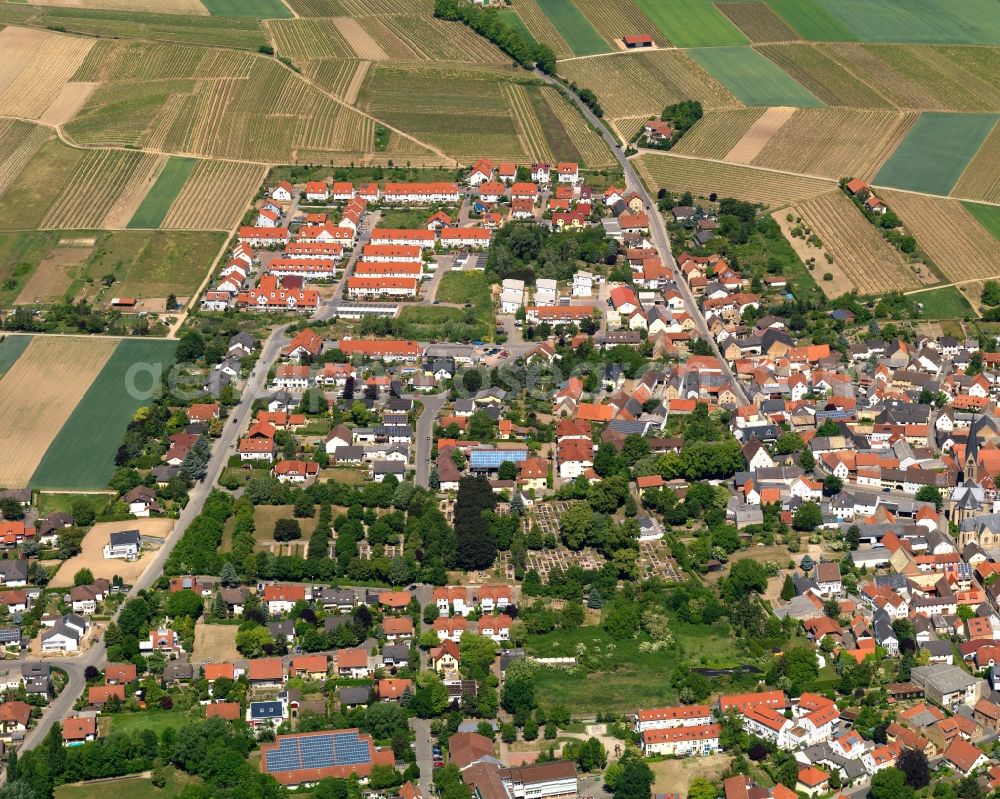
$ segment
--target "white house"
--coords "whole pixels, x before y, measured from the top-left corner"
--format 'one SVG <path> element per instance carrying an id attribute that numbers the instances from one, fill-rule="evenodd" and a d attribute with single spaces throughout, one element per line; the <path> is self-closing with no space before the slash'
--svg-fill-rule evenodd
<path id="1" fill-rule="evenodd" d="M 719 751 L 720 724 L 704 724 L 704 725 L 680 727 L 676 728 L 647 730 L 642 733 L 642 747 L 644 755 L 699 756 L 713 754 Z"/>
<path id="2" fill-rule="evenodd" d="M 580 271 L 574 272 L 573 281 L 572 293 L 574 297 L 591 297 L 593 286 L 593 274 L 587 271 Z"/>
<path id="3" fill-rule="evenodd" d="M 104 546 L 102 556 L 106 559 L 125 559 L 131 561 L 138 559 L 141 543 L 140 531 L 134 530 L 110 533 L 109 543 Z"/>

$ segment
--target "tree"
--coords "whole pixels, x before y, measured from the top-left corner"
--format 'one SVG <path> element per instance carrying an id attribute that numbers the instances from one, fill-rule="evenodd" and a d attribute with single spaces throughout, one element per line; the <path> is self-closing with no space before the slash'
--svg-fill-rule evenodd
<path id="1" fill-rule="evenodd" d="M 91 585 L 94 581 L 94 577 L 92 571 L 88 568 L 82 568 L 74 574 L 73 582 L 74 586 L 78 586 Z"/>
<path id="2" fill-rule="evenodd" d="M 560 515 L 560 534 L 563 542 L 568 548 L 578 551 L 592 538 L 594 529 L 594 514 L 589 505 L 583 502 L 574 502 Z"/>
<path id="3" fill-rule="evenodd" d="M 274 534 L 274 539 L 281 542 L 301 539 L 301 528 L 297 519 L 280 519 L 275 523 Z"/>
<path id="4" fill-rule="evenodd" d="M 869 792 L 870 799 L 912 799 L 914 792 L 913 788 L 906 783 L 903 771 L 895 767 L 889 767 L 877 772 L 872 779 Z"/>
<path id="5" fill-rule="evenodd" d="M 617 763 L 608 768 L 605 777 L 606 786 L 611 792 L 615 799 L 649 799 L 654 776 L 650 767 L 634 749 L 628 748 Z"/>
<path id="6" fill-rule="evenodd" d="M 591 609 L 600 609 L 603 604 L 603 599 L 600 592 L 596 587 L 592 587 L 588 595 L 587 602 L 587 607 Z"/>
<path id="7" fill-rule="evenodd" d="M 491 567 L 496 558 L 498 549 L 495 535 L 491 526 L 483 516 L 484 511 L 492 511 L 496 508 L 497 499 L 486 477 L 481 475 L 463 477 L 460 482 L 454 513 L 454 528 L 457 534 L 458 550 L 458 565 L 465 570 L 480 570 Z"/>
<path id="8" fill-rule="evenodd" d="M 498 468 L 498 479 L 505 481 L 513 481 L 517 479 L 518 473 L 518 467 L 513 461 L 503 461 Z"/>
<path id="9" fill-rule="evenodd" d="M 797 592 L 793 581 L 791 575 L 786 575 L 783 584 L 780 595 L 780 598 L 784 601 L 788 601 L 795 597 Z"/>
<path id="10" fill-rule="evenodd" d="M 464 633 L 461 638 L 459 646 L 461 655 L 461 670 L 464 676 L 480 681 L 487 679 L 490 673 L 490 668 L 496 656 L 497 650 L 496 644 L 490 637 L 472 633 Z"/>
<path id="11" fill-rule="evenodd" d="M 811 501 L 802 504 L 796 511 L 794 516 L 792 525 L 795 530 L 802 531 L 814 531 L 822 522 L 822 513 L 818 504 Z"/>
<path id="12" fill-rule="evenodd" d="M 808 473 L 813 471 L 815 467 L 815 458 L 810 450 L 806 449 L 803 449 L 798 460 L 798 464 L 802 469 Z"/>
<path id="13" fill-rule="evenodd" d="M 981 295 L 981 302 L 985 305 L 989 305 L 993 306 L 1000 305 L 1000 282 L 993 280 L 988 280 L 984 282 Z"/>
<path id="14" fill-rule="evenodd" d="M 746 559 L 737 561 L 733 564 L 725 585 L 726 593 L 731 596 L 739 597 L 751 592 L 762 593 L 767 589 L 767 571 L 763 565 L 753 560 Z"/>
<path id="15" fill-rule="evenodd" d="M 233 587 L 239 585 L 239 577 L 236 568 L 231 562 L 227 561 L 223 566 L 220 572 L 220 580 L 223 586 L 228 587 Z"/>
<path id="16" fill-rule="evenodd" d="M 943 497 L 941 491 L 936 486 L 930 485 L 925 485 L 919 489 L 915 496 L 917 501 L 930 502 L 935 505 L 936 510 L 940 511 L 943 503 Z"/>
<path id="17" fill-rule="evenodd" d="M 914 789 L 920 789 L 930 784 L 930 770 L 927 756 L 923 751 L 907 748 L 898 756 L 896 766 L 904 775 L 906 784 Z"/>
<path id="18" fill-rule="evenodd" d="M 641 619 L 638 606 L 633 602 L 622 601 L 617 603 L 606 615 L 602 625 L 607 633 L 615 640 L 623 640 L 634 637 L 639 631 Z"/>
<path id="19" fill-rule="evenodd" d="M 175 617 L 185 616 L 196 620 L 201 614 L 204 602 L 203 598 L 190 589 L 183 590 L 170 593 L 167 600 L 165 610 L 168 616 Z"/>
<path id="20" fill-rule="evenodd" d="M 501 707 L 511 715 L 528 714 L 536 705 L 534 684 L 529 666 L 516 663 L 516 667 L 508 669 L 500 698 Z"/>
<path id="21" fill-rule="evenodd" d="M 838 424 L 828 417 L 817 429 L 816 435 L 820 437 L 833 437 L 840 436 L 842 431 Z"/>
<path id="22" fill-rule="evenodd" d="M 839 493 L 843 490 L 843 480 L 835 474 L 827 474 L 823 481 L 823 494 L 826 496 L 833 496 Z"/>
<path id="23" fill-rule="evenodd" d="M 688 799 L 715 799 L 719 796 L 719 791 L 716 786 L 707 779 L 703 777 L 695 777 L 689 786 L 688 791 Z"/>

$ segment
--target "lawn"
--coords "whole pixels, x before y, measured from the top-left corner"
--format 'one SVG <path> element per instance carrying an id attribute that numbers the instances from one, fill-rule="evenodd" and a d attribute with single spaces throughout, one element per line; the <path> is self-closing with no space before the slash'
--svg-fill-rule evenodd
<path id="1" fill-rule="evenodd" d="M 424 228 L 428 219 L 434 213 L 427 209 L 390 208 L 382 211 L 378 224 L 379 228 L 394 228 L 413 229 Z M 440 209 L 454 218 L 457 218 L 457 209 L 449 207 Z"/>
<path id="2" fill-rule="evenodd" d="M 30 480 L 31 487 L 71 490 L 92 490 L 105 488 L 113 473 L 115 456 L 127 426 L 138 408 L 149 402 L 149 391 L 159 389 L 161 378 L 172 363 L 177 341 L 126 339 L 121 342 L 53 440 Z"/>
<path id="3" fill-rule="evenodd" d="M 111 730 L 123 731 L 137 729 L 151 729 L 159 735 L 164 730 L 168 728 L 178 729 L 189 721 L 185 711 L 179 710 L 148 710 L 137 712 L 124 712 L 102 716 L 102 721 L 109 721 Z"/>
<path id="4" fill-rule="evenodd" d="M 877 174 L 873 182 L 880 185 L 933 194 L 948 195 L 997 122 L 997 114 L 968 114 L 924 112 Z"/>
<path id="5" fill-rule="evenodd" d="M 436 299 L 443 303 L 470 304 L 475 308 L 492 305 L 490 284 L 484 272 L 478 271 L 450 271 L 441 278 L 436 295 Z"/>
<path id="6" fill-rule="evenodd" d="M 669 3 L 658 0 L 634 0 L 641 10 L 665 33 L 671 42 L 678 47 L 706 47 L 745 44 L 749 41 L 714 5 L 710 0 L 673 0 Z"/>
<path id="7" fill-rule="evenodd" d="M 569 0 L 539 0 L 538 5 L 569 45 L 576 56 L 590 55 L 607 52 L 611 49 L 607 42 L 601 37 L 579 9 Z"/>
<path id="8" fill-rule="evenodd" d="M 819 0 L 766 0 L 768 6 L 806 40 L 819 41 L 853 41 L 858 38 L 834 16 L 825 9 Z"/>
<path id="9" fill-rule="evenodd" d="M 963 318 L 974 314 L 969 303 L 955 286 L 946 286 L 940 288 L 912 295 L 913 299 L 923 304 L 924 308 L 923 318 L 931 320 Z"/>
<path id="10" fill-rule="evenodd" d="M 31 342 L 32 337 L 27 335 L 6 335 L 0 343 L 0 377 L 2 377 L 13 365 Z"/>
<path id="11" fill-rule="evenodd" d="M 274 542 L 273 536 L 275 525 L 279 519 L 294 519 L 293 507 L 289 505 L 259 505 L 254 507 L 254 519 L 255 523 L 254 538 L 260 544 Z M 302 518 L 298 519 L 302 534 L 302 538 L 292 544 L 306 541 L 315 529 L 316 525 L 316 515 L 312 518 Z M 224 537 L 222 547 L 224 551 L 231 548 L 231 542 L 232 532 L 235 525 L 235 519 L 230 517 L 224 528 Z"/>
<path id="12" fill-rule="evenodd" d="M 290 10 L 279 0 L 202 0 L 202 3 L 212 16 L 249 17 L 257 19 L 289 19 L 293 16 Z"/>
<path id="13" fill-rule="evenodd" d="M 970 214 L 972 214 L 980 224 L 998 240 L 1000 240 L 1000 207 L 996 206 L 992 206 L 969 202 L 963 202 L 962 204 Z"/>
<path id="14" fill-rule="evenodd" d="M 974 44 L 1000 44 L 1000 18 L 995 0 L 966 0 L 960 3 L 943 0 L 886 0 L 876 3 L 870 0 L 814 0 L 861 39 L 867 41 Z M 802 4 L 800 0 L 787 0 L 788 3 Z"/>
<path id="15" fill-rule="evenodd" d="M 675 703 L 678 699 L 670 679 L 680 662 L 692 667 L 733 667 L 744 662 L 730 633 L 728 624 L 721 622 L 713 626 L 693 625 L 677 622 L 671 624 L 671 630 L 683 651 L 679 657 L 675 650 L 669 654 L 639 651 L 639 643 L 647 638 L 643 633 L 638 640 L 614 641 L 599 627 L 583 627 L 573 630 L 559 630 L 543 636 L 529 637 L 526 646 L 527 654 L 539 657 L 578 657 L 578 665 L 576 669 L 538 668 L 535 673 L 536 694 L 544 698 L 547 705 L 563 704 L 580 714 L 611 710 L 622 712 L 634 711 L 637 707 L 652 707 Z"/>
<path id="16" fill-rule="evenodd" d="M 50 513 L 59 512 L 70 513 L 74 503 L 82 500 L 88 503 L 97 514 L 101 513 L 107 505 L 112 494 L 85 494 L 63 493 L 39 492 L 36 496 L 36 502 L 40 519 Z"/>
<path id="17" fill-rule="evenodd" d="M 750 47 L 712 47 L 688 50 L 687 54 L 721 83 L 741 101 L 748 106 L 776 106 L 821 107 L 825 104 L 775 64 Z"/>
<path id="18" fill-rule="evenodd" d="M 504 25 L 515 32 L 519 33 L 529 41 L 533 43 L 537 44 L 535 39 L 521 18 L 513 8 L 502 8 L 495 12 L 497 16 Z"/>
<path id="19" fill-rule="evenodd" d="M 176 197 L 198 162 L 195 158 L 171 156 L 156 180 L 128 223 L 128 228 L 156 228 L 160 226 Z"/>
<path id="20" fill-rule="evenodd" d="M 165 768 L 166 782 L 163 788 L 153 787 L 151 778 L 143 777 L 127 777 L 110 781 L 100 781 L 88 783 L 77 783 L 55 787 L 54 799 L 105 799 L 109 794 L 120 793 L 138 793 L 143 795 L 144 799 L 176 799 L 188 785 L 200 782 L 200 779 L 177 770 L 171 766 Z"/>

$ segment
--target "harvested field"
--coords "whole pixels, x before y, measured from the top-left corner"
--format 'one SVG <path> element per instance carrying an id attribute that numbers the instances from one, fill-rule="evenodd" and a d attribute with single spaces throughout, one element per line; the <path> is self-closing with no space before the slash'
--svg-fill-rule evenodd
<path id="1" fill-rule="evenodd" d="M 752 43 L 798 41 L 800 36 L 763 2 L 716 2 L 716 6 Z"/>
<path id="2" fill-rule="evenodd" d="M 747 164 L 752 162 L 768 143 L 796 113 L 796 109 L 787 107 L 773 107 L 767 109 L 750 127 L 747 131 L 733 146 L 723 159 L 727 161 Z"/>
<path id="3" fill-rule="evenodd" d="M 736 144 L 764 113 L 766 109 L 755 107 L 742 109 L 709 111 L 687 132 L 673 148 L 672 152 L 687 155 L 718 159 L 724 159 Z"/>
<path id="4" fill-rule="evenodd" d="M 48 125 L 59 126 L 66 124 L 74 118 L 79 110 L 84 106 L 93 92 L 100 85 L 95 82 L 68 82 L 62 88 L 59 93 L 45 111 L 39 118 L 40 122 Z"/>
<path id="5" fill-rule="evenodd" d="M 372 62 L 368 61 L 361 61 L 357 65 L 342 95 L 345 102 L 353 104 L 356 102 L 359 92 Z"/>
<path id="6" fill-rule="evenodd" d="M 172 204 L 161 226 L 170 229 L 208 229 L 229 230 L 238 223 L 263 180 L 265 169 L 261 166 L 236 162 L 214 161 L 199 161 Z"/>
<path id="7" fill-rule="evenodd" d="M 195 624 L 195 638 L 191 661 L 197 664 L 207 662 L 212 662 L 216 663 L 233 661 L 241 657 L 236 647 L 236 635 L 239 629 L 236 625 L 207 624 L 202 619 Z"/>
<path id="8" fill-rule="evenodd" d="M 21 356 L 0 380 L 0 452 L 17 453 L 17 457 L 5 457 L 0 465 L 0 485 L 8 487 L 25 487 L 45 453 L 91 384 L 115 350 L 117 340 L 76 337 L 35 336 Z"/>
<path id="9" fill-rule="evenodd" d="M 0 91 L 5 90 L 31 62 L 35 54 L 47 39 L 54 35 L 51 32 L 27 28 L 9 26 L 0 30 L 0 50 L 4 55 L 4 70 L 0 71 Z"/>
<path id="10" fill-rule="evenodd" d="M 17 177 L 51 135 L 48 129 L 25 121 L 9 119 L 0 119 L 0 196 Z"/>
<path id="11" fill-rule="evenodd" d="M 278 55 L 289 58 L 296 62 L 324 58 L 345 58 L 354 56 L 350 38 L 343 35 L 339 23 L 343 20 L 304 18 L 282 20 L 266 20 L 262 24 Z"/>
<path id="12" fill-rule="evenodd" d="M 106 150 L 87 152 L 63 191 L 54 202 L 49 212 L 42 221 L 42 228 L 97 228 L 106 223 L 116 227 L 124 227 L 155 178 L 165 158 L 161 156 L 129 151 Z"/>
<path id="13" fill-rule="evenodd" d="M 352 47 L 355 55 L 360 59 L 377 61 L 388 60 L 389 56 L 382 47 L 357 20 L 346 18 L 339 18 L 334 20 L 340 34 Z"/>
<path id="14" fill-rule="evenodd" d="M 567 79 L 592 89 L 597 95 L 607 117 L 620 117 L 659 116 L 665 106 L 687 99 L 698 99 L 706 109 L 737 108 L 742 104 L 718 82 L 680 50 L 658 50 L 618 54 L 569 61 L 560 65 L 560 73 Z"/>
<path id="15" fill-rule="evenodd" d="M 81 64 L 94 43 L 92 39 L 55 34 L 51 34 L 37 44 L 32 56 L 0 93 L 0 106 L 6 115 L 30 119 L 38 119 L 59 95 L 67 81 L 71 78 Z M 33 31 L 28 38 L 33 42 L 37 42 Z M 12 30 L 17 31 L 22 29 L 5 28 L 1 34 Z"/>
<path id="16" fill-rule="evenodd" d="M 31 275 L 15 301 L 15 304 L 53 303 L 59 301 L 65 296 L 83 265 L 93 252 L 94 246 L 60 246 L 55 248 L 44 257 Z"/>
<path id="17" fill-rule="evenodd" d="M 545 43 L 550 47 L 558 58 L 568 58 L 574 55 L 572 48 L 542 10 L 535 0 L 515 0 L 513 7 L 536 41 Z"/>
<path id="18" fill-rule="evenodd" d="M 750 162 L 754 165 L 834 178 L 849 176 L 869 181 L 907 134 L 917 119 L 916 112 L 834 109 L 799 109 Z"/>
<path id="19" fill-rule="evenodd" d="M 843 192 L 838 190 L 797 204 L 794 210 L 822 241 L 825 248 L 834 259 L 834 264 L 846 273 L 855 287 L 863 294 L 876 294 L 919 287 L 920 283 L 900 253 L 886 241 Z M 823 258 L 817 258 L 816 272 L 827 271 L 828 266 Z"/>
<path id="20" fill-rule="evenodd" d="M 893 107 L 893 103 L 874 88 L 867 80 L 868 75 L 852 73 L 849 65 L 840 63 L 834 56 L 835 49 L 829 53 L 814 44 L 782 44 L 757 47 L 758 51 L 781 68 L 802 85 L 829 106 L 843 106 L 867 108 L 882 108 Z"/>
<path id="21" fill-rule="evenodd" d="M 880 195 L 892 210 L 897 213 L 908 230 L 949 281 L 972 280 L 1000 276 L 1000 250 L 992 237 L 958 201 L 931 197 L 882 188 Z"/>
<path id="22" fill-rule="evenodd" d="M 107 10 L 136 11 L 142 11 L 165 14 L 199 15 L 208 16 L 208 11 L 199 0 L 46 0 L 37 3 L 46 6 Z"/>
<path id="23" fill-rule="evenodd" d="M 668 46 L 670 43 L 666 36 L 632 0 L 575 0 L 575 2 L 596 30 L 608 41 L 614 43 L 628 35 L 647 33 L 652 35 L 658 47 Z"/>
<path id="24" fill-rule="evenodd" d="M 722 197 L 733 197 L 763 204 L 768 207 L 779 208 L 825 193 L 836 187 L 835 181 L 771 172 L 751 167 L 690 158 L 667 154 L 653 154 L 645 153 L 634 161 L 651 189 L 666 188 L 673 191 L 690 191 L 699 196 L 706 197 L 713 192 Z"/>
<path id="25" fill-rule="evenodd" d="M 90 569 L 95 578 L 111 579 L 116 575 L 120 575 L 126 584 L 134 583 L 143 573 L 152 559 L 152 551 L 148 549 L 141 550 L 139 560 L 131 562 L 121 559 L 103 559 L 103 547 L 109 542 L 111 533 L 127 530 L 138 530 L 143 538 L 165 539 L 174 526 L 174 519 L 146 519 L 133 519 L 123 522 L 107 522 L 95 524 L 82 540 L 82 553 L 65 561 L 50 582 L 51 587 L 69 587 L 73 585 L 73 578 L 77 571 L 84 568 Z"/>
<path id="26" fill-rule="evenodd" d="M 997 124 L 964 172 L 952 190 L 952 195 L 971 199 L 1000 203 L 1000 124 Z"/>

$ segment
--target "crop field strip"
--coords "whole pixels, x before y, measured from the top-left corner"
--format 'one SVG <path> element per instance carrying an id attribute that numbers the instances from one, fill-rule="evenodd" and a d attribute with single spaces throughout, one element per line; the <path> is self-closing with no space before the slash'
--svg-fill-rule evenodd
<path id="1" fill-rule="evenodd" d="M 763 2 L 716 2 L 715 6 L 724 15 L 754 44 L 760 43 L 796 41 L 800 39 L 799 35 L 783 20 Z"/>
<path id="2" fill-rule="evenodd" d="M 669 4 L 659 0 L 634 0 L 637 4 L 666 35 L 676 47 L 709 47 L 746 44 L 748 39 L 708 0 L 673 0 Z"/>
<path id="3" fill-rule="evenodd" d="M 883 0 L 877 4 L 866 0 L 815 0 L 840 23 L 860 39 L 871 41 L 934 43 L 991 44 L 1000 43 L 1000 19 L 996 12 L 996 4 L 990 0 L 967 0 L 961 3 L 954 3 L 949 0 L 926 0 L 916 3 L 906 0 Z"/>
<path id="4" fill-rule="evenodd" d="M 502 65 L 511 62 L 497 48 L 462 24 L 413 16 L 393 15 L 389 16 L 366 17 L 356 21 L 361 27 L 388 55 L 391 60 L 400 61 L 408 60 L 495 64 Z M 358 58 L 372 58 L 364 53 L 355 43 Z"/>
<path id="5" fill-rule="evenodd" d="M 86 152 L 63 191 L 53 199 L 49 210 L 39 227 L 51 229 L 90 229 L 102 227 L 106 217 L 110 219 L 123 210 L 119 202 L 141 187 L 140 200 L 150 186 L 141 186 L 142 181 L 152 181 L 166 157 L 133 151 L 115 150 L 95 150 Z"/>
<path id="6" fill-rule="evenodd" d="M 961 114 L 928 112 L 920 115 L 906 136 L 879 170 L 873 181 L 880 185 L 940 195 L 948 195 L 997 123 L 999 117 L 994 114 Z"/>
<path id="7" fill-rule="evenodd" d="M 0 381 L 0 452 L 17 453 L 17 457 L 6 457 L 0 463 L 0 484 L 9 487 L 25 487 L 42 458 L 89 387 L 110 357 L 118 344 L 117 340 L 106 338 L 36 336 Z M 77 470 L 81 465 L 72 461 L 63 468 Z M 65 460 L 66 452 L 58 455 Z"/>
<path id="8" fill-rule="evenodd" d="M 536 0 L 514 0 L 513 8 L 529 30 L 536 41 L 545 43 L 550 47 L 558 58 L 569 58 L 575 55 L 568 43 L 539 6 Z"/>
<path id="9" fill-rule="evenodd" d="M 163 170 L 172 157 L 164 155 L 144 154 L 143 158 L 131 173 L 117 198 L 111 204 L 99 227 L 115 229 L 125 228 L 137 213 L 144 200 L 154 190 Z"/>
<path id="10" fill-rule="evenodd" d="M 9 229 L 23 230 L 37 227 L 52 205 L 53 199 L 64 189 L 84 155 L 84 151 L 66 146 L 54 136 L 44 143 L 0 196 L 0 230 Z"/>
<path id="11" fill-rule="evenodd" d="M 862 294 L 878 294 L 893 291 L 903 291 L 920 287 L 919 281 L 900 253 L 882 237 L 878 231 L 843 192 L 838 190 L 795 204 L 794 211 L 822 241 L 825 249 L 833 256 L 835 264 L 846 274 Z"/>
<path id="12" fill-rule="evenodd" d="M 790 107 L 773 107 L 767 109 L 750 127 L 746 132 L 733 146 L 723 159 L 729 162 L 747 164 L 751 163 L 766 145 L 790 120 L 798 110 Z"/>
<path id="13" fill-rule="evenodd" d="M 39 118 L 60 93 L 94 44 L 94 40 L 52 33 L 39 43 L 33 55 L 0 93 L 0 107 L 6 115 L 32 119 Z M 7 28 L 4 33 L 17 29 Z"/>
<path id="14" fill-rule="evenodd" d="M 654 50 L 574 60 L 560 64 L 560 73 L 567 79 L 592 89 L 597 95 L 606 116 L 611 118 L 659 115 L 666 106 L 687 99 L 699 100 L 705 109 L 736 108 L 742 105 L 731 93 L 680 50 Z"/>
<path id="15" fill-rule="evenodd" d="M 307 77 L 325 90 L 352 104 L 356 99 L 358 89 L 363 81 L 371 62 L 354 59 L 325 59 L 306 63 L 302 65 L 303 72 Z"/>
<path id="16" fill-rule="evenodd" d="M 0 197 L 36 154 L 45 142 L 52 135 L 50 129 L 21 120 L 0 119 Z"/>
<path id="17" fill-rule="evenodd" d="M 135 388 L 141 391 L 158 386 L 160 378 L 173 361 L 177 342 L 128 339 L 119 341 L 90 339 L 85 342 L 103 344 L 101 361 L 97 370 L 90 369 L 85 392 L 76 393 L 68 415 L 52 436 L 51 424 L 47 426 L 49 445 L 40 459 L 34 458 L 30 484 L 41 488 L 91 490 L 105 487 L 113 474 L 115 453 L 127 426 L 136 410 L 144 403 L 142 395 L 128 389 L 129 372 L 136 364 L 149 364 L 149 371 L 135 376 Z M 58 348 L 67 340 L 52 338 Z M 55 387 L 51 393 L 58 394 L 66 389 Z"/>
<path id="18" fill-rule="evenodd" d="M 766 109 L 759 107 L 729 110 L 710 110 L 682 137 L 671 151 L 679 154 L 717 159 L 724 159 L 730 151 L 743 136 L 764 113 Z"/>
<path id="19" fill-rule="evenodd" d="M 398 14 L 416 14 L 426 17 L 431 17 L 433 13 L 433 0 L 289 0 L 289 4 L 300 17 L 357 17 Z"/>
<path id="20" fill-rule="evenodd" d="M 779 66 L 794 79 L 828 105 L 870 108 L 882 108 L 893 107 L 893 103 L 865 80 L 852 72 L 849 66 L 841 63 L 819 46 L 811 44 L 760 45 L 756 48 L 760 53 Z"/>
<path id="21" fill-rule="evenodd" d="M 749 162 L 753 165 L 833 178 L 849 176 L 870 180 L 907 134 L 917 119 L 917 112 L 843 109 L 798 109 L 792 117 L 766 144 L 757 156 Z"/>
<path id="22" fill-rule="evenodd" d="M 949 281 L 960 281 L 982 279 L 1000 276 L 1000 248 L 993 237 L 961 203 L 955 200 L 929 197 L 908 192 L 880 189 L 880 196 L 899 216 L 907 228 Z"/>
<path id="23" fill-rule="evenodd" d="M 576 56 L 584 56 L 607 52 L 612 49 L 611 45 L 603 39 L 572 0 L 537 0 L 538 6 L 564 38 Z"/>
<path id="24" fill-rule="evenodd" d="M 602 37 L 613 44 L 627 35 L 638 34 L 648 34 L 652 36 L 659 47 L 668 46 L 670 42 L 667 36 L 636 4 L 633 0 L 573 0 Z"/>
<path id="25" fill-rule="evenodd" d="M 766 0 L 768 6 L 799 34 L 799 38 L 811 41 L 833 41 L 838 42 L 855 41 L 858 37 L 823 6 L 821 0 Z"/>
<path id="26" fill-rule="evenodd" d="M 502 86 L 502 93 L 509 107 L 518 130 L 518 136 L 525 153 L 532 162 L 551 162 L 556 160 L 550 148 L 541 124 L 532 106 L 531 99 L 524 85 L 507 83 Z"/>
<path id="27" fill-rule="evenodd" d="M 257 19 L 242 17 L 216 17 L 200 15 L 184 15 L 75 8 L 38 7 L 0 3 L 0 23 L 6 22 L 30 24 L 41 28 L 56 26 L 70 33 L 117 38 L 159 40 L 216 46 L 224 40 L 227 48 L 255 51 L 267 41 Z"/>
<path id="28" fill-rule="evenodd" d="M 994 128 L 965 170 L 951 192 L 955 196 L 977 200 L 1000 203 L 1000 122 Z"/>
<path id="29" fill-rule="evenodd" d="M 707 72 L 713 76 L 745 105 L 784 106 L 806 107 L 823 105 L 822 101 L 810 92 L 775 64 L 750 47 L 712 47 L 687 50 L 687 54 Z"/>
<path id="30" fill-rule="evenodd" d="M 816 178 L 778 173 L 751 167 L 664 154 L 645 153 L 633 161 L 651 189 L 665 188 L 672 191 L 688 191 L 706 197 L 713 192 L 722 197 L 728 196 L 759 203 L 771 208 L 781 208 L 825 193 L 836 187 L 836 182 Z"/>
<path id="31" fill-rule="evenodd" d="M 565 135 L 561 135 L 555 125 L 547 125 L 545 130 L 551 130 L 550 144 L 558 160 L 580 160 L 588 169 L 599 169 L 616 165 L 614 156 L 600 135 L 591 129 L 586 120 L 571 106 L 558 89 L 547 86 L 540 89 L 540 98 L 556 118 Z M 566 142 L 578 153 L 579 159 L 568 156 L 564 158 L 560 153 L 561 142 Z"/>
<path id="32" fill-rule="evenodd" d="M 977 221 L 986 230 L 1000 243 L 1000 206 L 986 205 L 970 202 L 963 202 L 962 205 Z"/>
<path id="33" fill-rule="evenodd" d="M 264 178 L 265 167 L 246 163 L 200 160 L 170 206 L 161 226 L 167 229 L 206 229 L 229 230 L 238 223 Z"/>
<path id="34" fill-rule="evenodd" d="M 349 58 L 354 56 L 354 50 L 338 29 L 334 19 L 299 18 L 283 20 L 266 20 L 262 24 L 278 55 L 286 57 L 296 62 L 326 58 Z"/>
<path id="35" fill-rule="evenodd" d="M 241 17 L 247 17 L 256 19 L 291 18 L 294 14 L 279 0 L 200 0 L 212 16 Z"/>
<path id="36" fill-rule="evenodd" d="M 137 11 L 166 14 L 197 15 L 206 16 L 210 13 L 200 0 L 167 0 L 163 2 L 159 0 L 46 0 L 34 4 L 70 8 L 81 8 L 103 10 Z"/>
<path id="37" fill-rule="evenodd" d="M 143 198 L 128 222 L 127 228 L 156 228 L 160 226 L 175 199 L 198 163 L 197 159 L 172 155 L 164 165 L 155 182 Z"/>
<path id="38" fill-rule="evenodd" d="M 0 343 L 0 379 L 9 370 L 25 350 L 32 340 L 32 337 L 28 335 L 12 334 L 7 334 Z"/>

